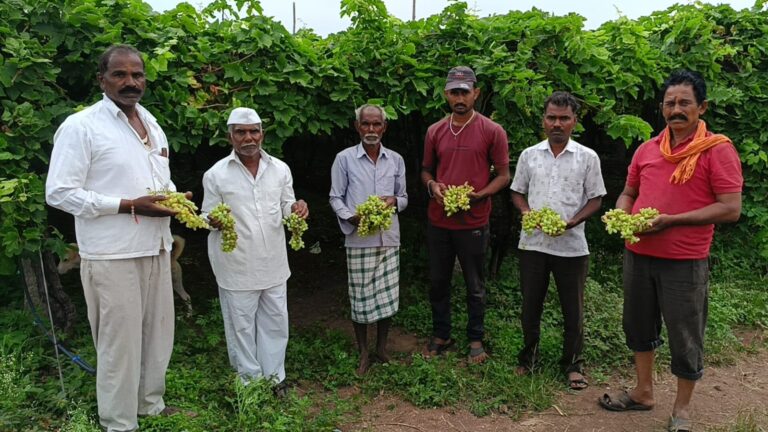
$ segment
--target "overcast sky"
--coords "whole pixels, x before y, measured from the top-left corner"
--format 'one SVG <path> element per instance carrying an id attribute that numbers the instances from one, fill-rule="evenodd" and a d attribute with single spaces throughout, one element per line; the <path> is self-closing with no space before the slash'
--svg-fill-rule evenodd
<path id="1" fill-rule="evenodd" d="M 547 0 L 530 1 L 526 0 L 467 0 L 467 4 L 480 16 L 486 16 L 494 14 L 503 14 L 511 10 L 529 10 L 533 7 L 558 15 L 564 15 L 570 12 L 576 12 L 586 18 L 585 28 L 592 29 L 607 21 L 623 16 L 635 18 L 649 14 L 654 11 L 665 9 L 675 3 L 693 3 L 686 0 L 677 1 L 671 0 L 619 0 L 609 1 L 583 0 L 579 1 Z M 297 29 L 304 27 L 310 28 L 322 36 L 345 29 L 350 23 L 349 19 L 339 17 L 340 0 L 261 0 L 265 15 L 274 17 L 290 31 L 292 27 L 292 4 L 296 3 Z M 413 0 L 384 0 L 389 13 L 403 20 L 411 20 Z M 416 0 L 416 18 L 420 19 L 440 12 L 449 2 L 445 0 Z M 711 0 L 704 2 L 713 4 L 728 3 L 735 9 L 751 8 L 756 0 Z M 144 0 L 159 12 L 170 9 L 180 2 L 176 0 Z M 204 0 L 188 0 L 189 3 L 199 9 L 208 3 Z"/>

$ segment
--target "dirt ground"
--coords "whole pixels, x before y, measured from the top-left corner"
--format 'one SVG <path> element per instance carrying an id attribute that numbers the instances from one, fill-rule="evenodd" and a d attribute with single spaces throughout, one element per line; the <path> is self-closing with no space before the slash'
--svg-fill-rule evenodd
<path id="1" fill-rule="evenodd" d="M 379 396 L 363 407 L 360 422 L 341 426 L 340 432 L 364 431 L 379 432 L 495 431 L 524 432 L 584 432 L 611 431 L 626 432 L 665 431 L 675 392 L 675 378 L 667 371 L 655 377 L 657 407 L 651 411 L 623 413 L 608 412 L 598 406 L 597 399 L 606 392 L 615 392 L 633 385 L 631 370 L 624 374 L 611 377 L 607 383 L 593 384 L 582 392 L 564 392 L 557 397 L 557 403 L 543 412 L 527 413 L 517 420 L 499 412 L 483 417 L 476 417 L 467 410 L 453 408 L 421 409 L 390 395 Z M 346 269 L 343 246 L 338 241 L 320 241 L 321 251 L 318 255 L 306 250 L 289 253 L 293 275 L 289 283 L 289 313 L 292 326 L 300 328 L 310 326 L 338 329 L 353 337 L 352 326 L 347 318 Z M 701 431 L 733 424 L 740 413 L 754 411 L 768 415 L 768 375 L 764 372 L 768 362 L 768 352 L 763 351 L 755 355 L 742 357 L 735 366 L 718 368 L 708 367 L 694 395 L 693 410 L 695 430 Z M 193 285 L 191 294 L 199 299 L 215 296 L 215 283 L 203 264 L 208 262 L 203 255 L 198 257 L 189 255 L 182 258 L 182 264 L 196 262 L 199 266 L 194 271 L 197 285 L 211 286 L 201 293 Z M 420 351 L 423 341 L 400 328 L 392 328 L 388 347 L 393 351 L 406 354 Z M 766 337 L 766 333 L 752 332 L 744 336 L 745 344 L 752 342 L 745 339 Z M 344 390 L 356 394 L 355 387 Z M 191 247 L 192 251 L 205 248 Z"/>

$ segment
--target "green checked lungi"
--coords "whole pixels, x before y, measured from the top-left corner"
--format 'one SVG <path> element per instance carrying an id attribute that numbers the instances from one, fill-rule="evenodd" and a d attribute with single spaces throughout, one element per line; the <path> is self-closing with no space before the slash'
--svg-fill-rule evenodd
<path id="1" fill-rule="evenodd" d="M 399 303 L 399 247 L 386 247 L 352 248 L 347 247 L 346 251 L 348 272 L 348 282 L 352 321 L 363 324 L 373 323 L 392 316 L 397 312 Z"/>

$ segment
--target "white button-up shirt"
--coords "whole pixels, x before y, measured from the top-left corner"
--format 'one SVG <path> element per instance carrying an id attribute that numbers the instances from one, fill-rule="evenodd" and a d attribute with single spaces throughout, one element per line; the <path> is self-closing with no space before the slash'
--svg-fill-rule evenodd
<path id="1" fill-rule="evenodd" d="M 556 158 L 552 152 L 548 140 L 546 140 L 523 151 L 518 161 L 514 178 L 510 187 L 513 191 L 527 195 L 527 202 L 532 210 L 549 207 L 559 214 L 563 220 L 568 221 L 584 207 L 589 199 L 605 195 L 606 191 L 602 177 L 599 157 L 595 151 L 570 139 L 563 151 Z M 537 251 L 563 257 L 587 256 L 589 252 L 584 230 L 584 222 L 556 237 L 551 237 L 538 230 L 529 235 L 522 231 L 520 236 L 519 249 Z"/>
<path id="2" fill-rule="evenodd" d="M 381 146 L 379 156 L 375 164 L 369 157 L 361 144 L 338 152 L 331 169 L 332 186 L 329 195 L 329 202 L 337 216 L 340 227 L 345 236 L 345 246 L 358 248 L 371 247 L 387 247 L 400 246 L 400 235 L 398 213 L 392 214 L 392 224 L 388 230 L 378 232 L 362 237 L 358 235 L 356 227 L 345 220 L 355 215 L 357 205 L 362 204 L 370 195 L 383 196 L 395 196 L 397 213 L 407 208 L 408 200 L 406 189 L 405 166 L 403 158 L 396 152 Z"/>
<path id="3" fill-rule="evenodd" d="M 234 152 L 217 162 L 203 176 L 204 197 L 202 207 L 203 215 L 207 214 L 222 201 L 231 207 L 238 239 L 234 252 L 226 253 L 221 251 L 221 232 L 213 230 L 208 238 L 208 256 L 218 284 L 221 288 L 231 290 L 258 290 L 270 288 L 283 283 L 290 277 L 286 248 L 286 238 L 282 219 L 291 214 L 291 207 L 295 202 L 291 173 L 287 164 L 269 155 L 262 149 L 257 174 L 255 178 L 239 159 Z"/>
<path id="4" fill-rule="evenodd" d="M 74 215 L 77 241 L 81 257 L 94 260 L 122 259 L 158 255 L 161 248 L 170 249 L 172 242 L 170 230 L 170 217 L 152 217 L 138 216 L 138 225 L 130 214 L 118 214 L 120 199 L 132 199 L 147 195 L 148 190 L 176 189 L 170 179 L 169 161 L 161 152 L 167 153 L 168 144 L 165 135 L 153 116 L 141 106 L 135 106 L 148 134 L 152 146 L 149 150 L 145 148 L 136 132 L 130 125 L 127 117 L 105 94 L 101 101 L 67 118 L 54 135 L 54 144 L 46 184 L 46 200 L 49 205 Z"/>

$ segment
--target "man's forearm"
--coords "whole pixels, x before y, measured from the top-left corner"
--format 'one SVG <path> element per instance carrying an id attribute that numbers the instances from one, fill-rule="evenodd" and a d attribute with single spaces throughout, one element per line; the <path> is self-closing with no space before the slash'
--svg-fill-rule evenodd
<path id="1" fill-rule="evenodd" d="M 511 200 L 516 209 L 521 213 L 524 214 L 530 211 L 530 207 L 525 196 L 518 192 L 512 191 L 511 196 Z"/>

